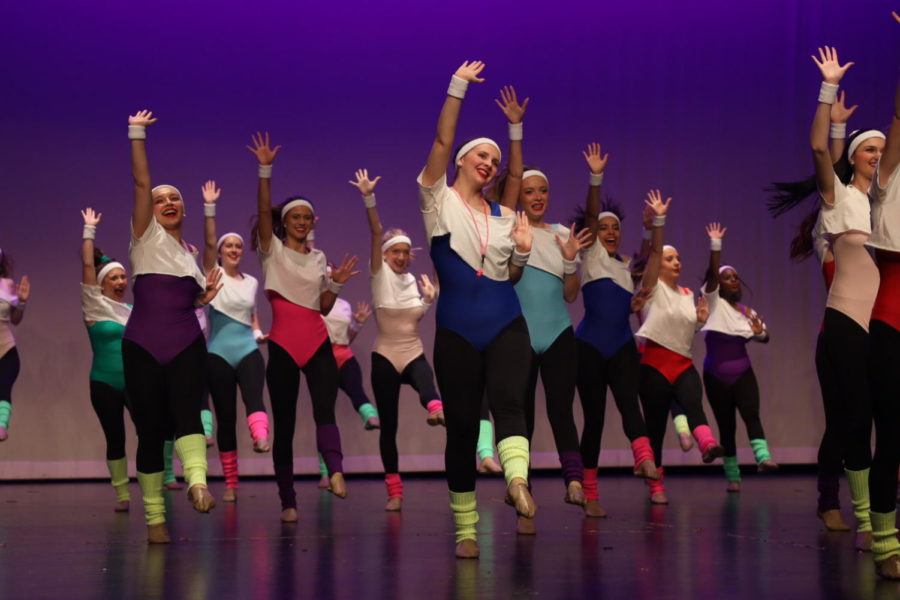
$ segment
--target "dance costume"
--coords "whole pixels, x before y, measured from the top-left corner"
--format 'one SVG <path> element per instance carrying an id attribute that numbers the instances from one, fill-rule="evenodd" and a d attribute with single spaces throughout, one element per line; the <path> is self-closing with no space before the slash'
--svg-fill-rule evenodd
<path id="1" fill-rule="evenodd" d="M 359 414 L 365 426 L 371 417 L 379 418 L 378 410 L 371 403 L 363 387 L 363 379 L 361 367 L 352 350 L 351 345 L 362 326 L 353 317 L 353 313 L 350 303 L 338 297 L 328 315 L 324 319 L 339 372 L 339 388 L 349 397 L 354 408 Z"/>
<path id="2" fill-rule="evenodd" d="M 7 280 L 10 285 L 0 287 L 0 430 L 4 435 L 9 427 L 9 423 L 12 410 L 12 388 L 18 376 L 20 369 L 20 361 L 12 331 L 11 314 L 13 308 L 19 306 L 19 299 L 13 291 L 14 287 L 11 280 Z M 0 279 L 0 284 L 6 283 Z"/>

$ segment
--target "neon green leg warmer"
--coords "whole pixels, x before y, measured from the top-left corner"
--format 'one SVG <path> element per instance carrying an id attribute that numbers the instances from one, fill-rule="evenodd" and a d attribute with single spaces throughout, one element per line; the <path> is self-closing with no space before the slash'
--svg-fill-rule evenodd
<path id="1" fill-rule="evenodd" d="M 477 454 L 481 460 L 494 457 L 494 452 L 493 448 L 494 444 L 494 435 L 492 422 L 488 419 L 482 419 L 480 422 L 480 427 L 477 445 Z"/>
<path id="2" fill-rule="evenodd" d="M 10 402 L 5 400 L 0 400 L 0 427 L 7 428 L 9 427 L 9 422 L 12 410 L 12 406 Z"/>
<path id="3" fill-rule="evenodd" d="M 739 464 L 736 456 L 725 456 L 723 459 L 723 465 L 727 481 L 731 483 L 737 483 L 741 482 L 741 478 Z"/>
<path id="4" fill-rule="evenodd" d="M 373 417 L 378 418 L 379 415 L 377 409 L 370 403 L 364 403 L 359 407 L 358 412 L 361 417 L 363 424 L 366 424 L 369 418 Z"/>
<path id="5" fill-rule="evenodd" d="M 476 509 L 476 497 L 474 491 L 468 492 L 454 492 L 450 491 L 450 504 L 453 514 L 456 530 L 456 544 L 466 539 L 477 540 L 477 534 L 476 525 L 479 519 L 479 516 Z"/>
<path id="6" fill-rule="evenodd" d="M 163 476 L 163 472 L 152 473 L 148 474 L 137 472 L 137 478 L 142 492 L 146 521 L 147 525 L 152 525 L 165 523 L 165 503 L 162 492 Z"/>
<path id="7" fill-rule="evenodd" d="M 205 409 L 201 411 L 201 420 L 205 436 L 212 437 L 214 433 L 213 415 L 211 410 Z"/>
<path id="8" fill-rule="evenodd" d="M 503 468 L 506 481 L 508 485 L 513 479 L 518 478 L 528 481 L 529 463 L 529 443 L 526 437 L 520 436 L 510 436 L 497 443 L 497 448 L 501 464 Z"/>
<path id="9" fill-rule="evenodd" d="M 892 511 L 888 513 L 870 512 L 873 535 L 873 543 L 872 547 L 873 557 L 876 563 L 880 563 L 894 555 L 900 555 L 900 542 L 897 537 L 898 531 L 896 524 L 896 511 Z"/>
<path id="10" fill-rule="evenodd" d="M 318 457 L 319 465 L 320 476 L 325 478 L 329 477 L 328 469 L 326 464 L 321 453 L 318 453 Z"/>
<path id="11" fill-rule="evenodd" d="M 173 465 L 173 461 L 174 441 L 170 440 L 164 442 L 163 454 L 164 456 L 164 474 L 163 485 L 168 484 L 176 481 Z"/>
<path id="12" fill-rule="evenodd" d="M 127 457 L 113 460 L 107 460 L 108 469 L 111 477 L 111 485 L 115 488 L 118 502 L 129 501 L 130 497 L 128 486 L 129 480 L 127 470 Z"/>
<path id="13" fill-rule="evenodd" d="M 675 429 L 678 434 L 684 434 L 691 435 L 691 432 L 686 415 L 682 414 L 673 417 L 673 422 Z"/>
<path id="14" fill-rule="evenodd" d="M 870 519 L 870 502 L 868 482 L 869 474 L 869 469 L 854 471 L 845 469 L 849 484 L 854 515 L 857 521 L 857 532 L 872 531 L 872 526 Z"/>
<path id="15" fill-rule="evenodd" d="M 767 442 L 765 439 L 753 439 L 749 441 L 753 450 L 756 462 L 759 463 L 772 460 L 769 450 Z"/>
<path id="16" fill-rule="evenodd" d="M 204 435 L 200 434 L 192 434 L 181 437 L 175 440 L 175 448 L 181 461 L 185 479 L 189 487 L 196 485 L 206 485 L 206 478 L 208 467 L 206 455 L 206 444 Z"/>

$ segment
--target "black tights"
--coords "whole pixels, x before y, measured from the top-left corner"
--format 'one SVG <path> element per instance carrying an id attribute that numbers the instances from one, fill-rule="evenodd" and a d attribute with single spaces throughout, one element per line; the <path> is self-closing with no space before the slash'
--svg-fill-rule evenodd
<path id="1" fill-rule="evenodd" d="M 640 364 L 640 397 L 655 461 L 658 466 L 662 466 L 662 447 L 667 426 L 669 412 L 673 400 L 677 401 L 684 411 L 692 431 L 699 426 L 708 424 L 702 406 L 702 386 L 699 374 L 693 366 L 689 368 L 678 377 L 674 383 L 670 383 L 666 377 L 655 368 L 646 364 Z"/>
<path id="2" fill-rule="evenodd" d="M 872 409 L 876 433 L 875 453 L 872 461 L 869 481 L 871 508 L 873 512 L 886 513 L 893 511 L 896 507 L 898 472 L 900 465 L 900 379 L 894 371 L 900 364 L 900 332 L 880 320 L 872 320 L 870 324 L 871 348 L 870 372 Z"/>
<path id="3" fill-rule="evenodd" d="M 371 381 L 379 413 L 381 428 L 379 438 L 379 447 L 385 473 L 391 474 L 399 472 L 399 461 L 396 438 L 398 428 L 400 388 L 402 384 L 407 384 L 414 388 L 419 395 L 422 406 L 426 408 L 429 401 L 439 399 L 434 383 L 434 374 L 424 355 L 420 355 L 406 366 L 402 373 L 398 373 L 390 361 L 380 354 L 373 352 L 371 356 Z"/>
<path id="4" fill-rule="evenodd" d="M 578 364 L 576 340 L 571 326 L 562 331 L 545 352 L 539 355 L 531 350 L 531 365 L 528 386 L 525 396 L 524 408 L 528 440 L 532 440 L 535 424 L 535 398 L 538 375 L 540 375 L 544 387 L 546 410 L 558 453 L 571 452 L 579 453 L 579 443 L 577 430 L 574 419 L 573 408 Z"/>
<path id="5" fill-rule="evenodd" d="M 213 353 L 208 353 L 207 384 L 215 409 L 218 426 L 217 431 L 217 443 L 220 452 L 229 452 L 237 449 L 236 429 L 237 425 L 237 390 L 239 386 L 247 415 L 257 412 L 264 412 L 263 393 L 265 370 L 264 360 L 259 350 L 255 350 L 240 360 L 237 367 L 233 367 L 222 357 Z"/>
<path id="6" fill-rule="evenodd" d="M 125 446 L 126 440 L 124 416 L 124 411 L 127 407 L 125 390 L 118 390 L 103 382 L 90 380 L 90 400 L 93 408 L 100 422 L 106 440 L 106 460 L 116 460 L 125 457 Z"/>
<path id="7" fill-rule="evenodd" d="M 20 370 L 20 361 L 18 352 L 15 345 L 0 358 L 0 401 L 4 400 L 12 404 L 12 399 L 11 392 Z"/>
<path id="8" fill-rule="evenodd" d="M 497 335 L 483 351 L 476 349 L 464 337 L 449 329 L 438 327 L 435 336 L 434 357 L 436 377 L 442 394 L 447 428 L 447 441 L 445 451 L 445 466 L 450 490 L 454 492 L 474 491 L 477 472 L 474 459 L 479 431 L 482 400 L 486 392 L 491 413 L 494 417 L 497 442 L 512 436 L 527 436 L 527 431 L 522 403 L 527 385 L 528 373 L 523 367 L 530 359 L 530 339 L 524 318 L 519 316 Z"/>
<path id="9" fill-rule="evenodd" d="M 759 414 L 760 401 L 758 384 L 752 368 L 744 372 L 734 384 L 727 384 L 708 371 L 703 373 L 703 380 L 709 402 L 717 422 L 721 444 L 724 448 L 724 455 L 730 457 L 736 456 L 736 442 L 735 438 L 737 425 L 735 410 L 739 412 L 746 426 L 749 440 L 765 438 Z"/>
<path id="10" fill-rule="evenodd" d="M 363 377 L 361 368 L 359 363 L 355 357 L 350 357 L 339 369 L 339 389 L 343 391 L 350 399 L 354 409 L 358 411 L 361 406 L 370 402 L 363 387 Z"/>
<path id="11" fill-rule="evenodd" d="M 815 365 L 822 396 L 825 427 L 817 455 L 817 484 L 819 492 L 818 508 L 820 512 L 840 508 L 839 495 L 839 479 L 843 472 L 844 441 L 841 432 L 842 424 L 838 422 L 838 410 L 840 394 L 835 374 L 830 368 L 824 345 L 824 332 L 819 332 L 815 353 Z"/>

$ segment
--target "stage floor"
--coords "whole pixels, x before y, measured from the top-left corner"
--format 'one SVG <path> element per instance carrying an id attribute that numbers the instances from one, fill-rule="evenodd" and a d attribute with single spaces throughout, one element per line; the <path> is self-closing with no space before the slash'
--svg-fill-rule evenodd
<path id="1" fill-rule="evenodd" d="M 584 519 L 580 509 L 564 504 L 562 480 L 548 476 L 535 477 L 533 487 L 539 506 L 536 537 L 516 536 L 514 510 L 502 503 L 504 484 L 500 478 L 479 479 L 480 560 L 458 560 L 453 557 L 454 542 L 445 481 L 437 478 L 407 479 L 403 514 L 383 513 L 384 485 L 377 479 L 349 479 L 349 497 L 343 501 L 317 489 L 314 480 L 297 480 L 300 523 L 281 524 L 275 483 L 267 480 L 242 482 L 238 504 L 220 504 L 208 515 L 194 513 L 182 492 L 168 492 L 169 529 L 174 542 L 167 546 L 147 546 L 138 486 L 132 483 L 132 512 L 114 514 L 112 488 L 102 483 L 7 483 L 0 485 L 0 598 L 211 598 L 324 598 L 372 599 L 511 598 L 674 599 L 875 598 L 900 596 L 900 584 L 877 579 L 870 555 L 855 552 L 852 533 L 826 533 L 815 515 L 815 479 L 813 475 L 747 476 L 741 494 L 726 494 L 722 476 L 677 474 L 666 478 L 670 506 L 650 507 L 643 483 L 625 475 L 601 478 L 601 502 L 611 516 L 606 519 Z M 214 480 L 210 486 L 217 499 L 222 494 L 223 482 Z M 852 517 L 844 488 L 844 518 Z"/>

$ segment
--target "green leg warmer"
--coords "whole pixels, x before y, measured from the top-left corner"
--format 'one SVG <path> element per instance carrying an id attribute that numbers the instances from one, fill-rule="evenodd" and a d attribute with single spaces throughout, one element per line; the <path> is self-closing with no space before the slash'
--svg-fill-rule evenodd
<path id="1" fill-rule="evenodd" d="M 7 428 L 9 427 L 9 422 L 12 410 L 12 406 L 10 402 L 5 400 L 0 400 L 0 427 Z"/>
<path id="2" fill-rule="evenodd" d="M 675 429 L 678 434 L 686 434 L 690 436 L 691 432 L 686 415 L 682 414 L 673 417 L 673 422 Z"/>
<path id="3" fill-rule="evenodd" d="M 373 417 L 378 418 L 378 412 L 376 408 L 370 403 L 364 403 L 359 407 L 358 412 L 361 417 L 363 424 L 366 424 L 369 418 Z"/>
<path id="4" fill-rule="evenodd" d="M 723 459 L 723 465 L 727 481 L 731 483 L 737 483 L 741 482 L 741 478 L 739 464 L 736 456 L 725 456 Z"/>
<path id="5" fill-rule="evenodd" d="M 145 512 L 145 516 L 147 525 L 152 525 L 165 523 L 165 503 L 162 492 L 163 476 L 163 472 L 147 474 L 138 472 L 137 477 L 142 493 Z"/>
<path id="6" fill-rule="evenodd" d="M 900 555 L 900 542 L 897 537 L 898 531 L 896 524 L 896 511 L 892 511 L 888 513 L 870 512 L 873 535 L 873 543 L 872 550 L 874 560 L 879 563 L 894 555 Z"/>
<path id="7" fill-rule="evenodd" d="M 759 463 L 772 460 L 769 450 L 767 442 L 765 439 L 753 439 L 749 441 L 753 450 L 756 462 Z"/>
<path id="8" fill-rule="evenodd" d="M 173 461 L 174 441 L 169 440 L 164 443 L 163 453 L 164 457 L 164 475 L 163 484 L 168 484 L 176 481 L 173 465 Z"/>
<path id="9" fill-rule="evenodd" d="M 457 493 L 450 491 L 450 504 L 453 514 L 456 530 L 456 542 L 458 543 L 466 539 L 477 540 L 477 534 L 476 525 L 479 519 L 476 507 L 476 497 L 474 491 Z"/>
<path id="10" fill-rule="evenodd" d="M 175 440 L 175 448 L 181 461 L 185 479 L 189 488 L 195 485 L 206 485 L 206 478 L 208 467 L 206 455 L 206 444 L 204 435 L 200 434 L 192 434 L 181 437 Z"/>
<path id="11" fill-rule="evenodd" d="M 129 480 L 127 470 L 127 457 L 113 460 L 107 460 L 108 469 L 111 477 L 111 485 L 115 488 L 118 502 L 129 501 L 130 497 L 128 486 Z"/>
<path id="12" fill-rule="evenodd" d="M 857 521 L 857 532 L 872 531 L 872 526 L 870 519 L 870 502 L 868 482 L 869 474 L 869 469 L 854 471 L 845 469 L 849 484 L 854 515 Z"/>
<path id="13" fill-rule="evenodd" d="M 520 436 L 510 436 L 497 443 L 497 448 L 507 485 L 515 478 L 521 478 L 527 482 L 529 469 L 529 443 L 526 437 Z"/>
<path id="14" fill-rule="evenodd" d="M 494 444 L 494 435 L 492 422 L 488 419 L 482 419 L 480 422 L 480 427 L 477 445 L 477 454 L 481 460 L 494 457 L 494 452 L 493 448 Z"/>
<path id="15" fill-rule="evenodd" d="M 205 436 L 212 437 L 214 433 L 213 415 L 211 410 L 205 409 L 201 411 L 201 420 Z"/>
<path id="16" fill-rule="evenodd" d="M 319 468 L 320 476 L 325 478 L 329 477 L 327 466 L 325 462 L 321 453 L 318 453 Z"/>

